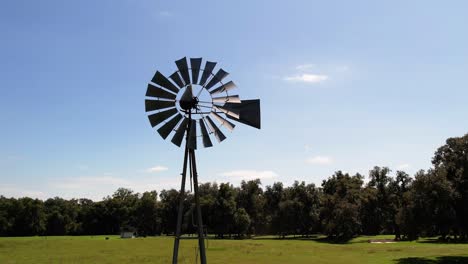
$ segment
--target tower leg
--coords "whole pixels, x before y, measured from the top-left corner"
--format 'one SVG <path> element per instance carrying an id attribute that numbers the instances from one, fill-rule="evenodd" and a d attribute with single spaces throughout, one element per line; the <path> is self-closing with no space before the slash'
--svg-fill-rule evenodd
<path id="1" fill-rule="evenodd" d="M 183 204 L 185 200 L 185 188 L 186 176 L 187 166 L 189 151 L 187 145 L 185 149 L 184 160 L 182 175 L 182 178 L 181 187 L 179 195 L 179 205 L 178 210 L 177 221 L 175 237 L 173 252 L 173 258 L 172 262 L 173 264 L 177 264 L 178 254 L 179 245 L 181 233 L 181 229 L 183 214 Z"/>
<path id="2" fill-rule="evenodd" d="M 200 255 L 201 264 L 206 264 L 206 254 L 204 240 L 203 224 L 202 217 L 201 207 L 200 205 L 198 187 L 198 176 L 197 172 L 196 165 L 195 151 L 191 149 L 190 151 L 189 149 L 191 156 L 190 154 L 192 168 L 193 174 L 193 180 L 194 196 L 196 205 L 197 215 L 198 232 L 198 236 Z"/>

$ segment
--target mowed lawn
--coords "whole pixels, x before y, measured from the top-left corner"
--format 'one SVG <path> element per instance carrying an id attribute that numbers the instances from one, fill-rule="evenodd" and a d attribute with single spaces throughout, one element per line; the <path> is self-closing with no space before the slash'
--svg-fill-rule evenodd
<path id="1" fill-rule="evenodd" d="M 225 240 L 209 239 L 207 243 L 207 255 L 209 263 L 285 263 L 289 264 L 298 263 L 366 263 L 427 264 L 468 263 L 468 244 L 446 244 L 434 243 L 430 240 L 420 240 L 416 242 L 403 242 L 388 244 L 371 244 L 367 241 L 377 237 L 363 237 L 357 238 L 346 244 L 331 244 L 319 239 L 289 239 L 279 240 L 272 237 L 258 237 L 254 239 L 238 240 Z M 110 236 L 107 241 L 104 236 L 65 236 L 63 237 L 38 237 L 0 238 L 0 263 L 4 264 L 13 263 L 156 263 L 169 263 L 172 255 L 173 237 L 155 237 L 128 239 L 121 239 L 116 236 Z M 182 240 L 179 258 L 179 263 L 195 263 L 197 240 L 193 239 Z M 376 238 L 392 238 L 388 236 L 380 236 Z"/>

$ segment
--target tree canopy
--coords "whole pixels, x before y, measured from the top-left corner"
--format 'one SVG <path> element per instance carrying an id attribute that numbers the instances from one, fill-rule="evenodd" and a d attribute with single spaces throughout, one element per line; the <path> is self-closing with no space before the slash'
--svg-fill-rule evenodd
<path id="1" fill-rule="evenodd" d="M 301 236 L 322 233 L 334 240 L 345 241 L 357 235 L 394 234 L 396 239 L 415 239 L 419 236 L 440 236 L 443 240 L 451 239 L 466 240 L 468 232 L 468 134 L 462 137 L 447 139 L 446 144 L 437 149 L 432 160 L 434 167 L 424 171 L 419 171 L 412 177 L 403 171 L 392 172 L 388 167 L 375 167 L 369 171 L 367 178 L 359 173 L 354 175 L 338 171 L 322 182 L 321 186 L 297 181 L 290 186 L 285 186 L 280 181 L 264 187 L 259 179 L 241 182 L 240 186 L 236 187 L 229 183 L 204 183 L 200 185 L 200 200 L 205 224 L 208 231 L 220 238 L 249 236 L 259 234 L 273 234 L 283 238 L 288 235 Z M 42 200 L 25 197 L 16 199 L 0 196 L 0 236 L 63 235 L 83 235 L 116 234 L 122 230 L 133 229 L 143 236 L 164 234 L 171 235 L 175 229 L 179 192 L 175 189 L 137 193 L 125 188 L 120 188 L 99 202 L 86 199 L 66 200 L 58 197 Z M 184 233 L 195 233 L 192 192 L 187 192 L 186 197 L 183 227 Z"/>

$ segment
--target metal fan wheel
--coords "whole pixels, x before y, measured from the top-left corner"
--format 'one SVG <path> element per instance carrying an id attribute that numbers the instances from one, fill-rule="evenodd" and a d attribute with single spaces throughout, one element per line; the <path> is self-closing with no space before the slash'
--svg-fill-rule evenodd
<path id="1" fill-rule="evenodd" d="M 190 58 L 190 67 L 185 57 L 176 61 L 177 70 L 167 78 L 161 73 L 157 71 L 148 86 L 146 96 L 151 98 L 145 100 L 146 112 L 151 112 L 148 117 L 152 127 L 158 127 L 157 132 L 165 139 L 174 131 L 171 142 L 178 146 L 182 143 L 187 126 L 190 121 L 190 130 L 188 144 L 190 148 L 197 149 L 197 138 L 201 138 L 204 148 L 213 146 L 210 136 L 214 136 L 219 143 L 226 138 L 220 127 L 229 131 L 233 130 L 235 126 L 228 118 L 260 129 L 260 121 L 259 100 L 252 106 L 252 101 L 248 104 L 242 102 L 238 95 L 229 94 L 237 86 L 231 81 L 226 82 L 225 79 L 229 74 L 221 68 L 213 73 L 217 62 L 206 61 L 202 68 L 202 58 Z M 250 123 L 244 119 L 252 119 L 252 115 L 255 123 Z M 245 113 L 243 118 L 241 112 Z"/>

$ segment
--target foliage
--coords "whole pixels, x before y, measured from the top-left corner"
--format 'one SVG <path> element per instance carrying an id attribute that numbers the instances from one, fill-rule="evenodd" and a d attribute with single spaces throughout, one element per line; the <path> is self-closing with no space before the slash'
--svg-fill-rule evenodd
<path id="1" fill-rule="evenodd" d="M 452 189 L 453 210 L 455 211 L 455 218 L 456 220 L 454 228 L 462 236 L 463 240 L 468 238 L 468 159 L 468 133 L 465 136 L 452 138 L 447 139 L 446 144 L 442 146 L 437 150 L 433 159 L 433 164 L 437 173 L 445 174 L 448 183 Z"/>
<path id="2" fill-rule="evenodd" d="M 322 183 L 323 191 L 321 216 L 323 228 L 323 232 L 333 239 L 340 241 L 345 241 L 350 239 L 361 232 L 361 221 L 359 213 L 361 206 L 361 202 L 362 176 L 358 174 L 351 176 L 349 174 L 338 171 L 330 178 Z"/>
<path id="3" fill-rule="evenodd" d="M 361 174 L 352 175 L 338 171 L 322 182 L 321 187 L 297 181 L 286 187 L 280 181 L 263 188 L 260 180 L 242 181 L 238 188 L 229 183 L 204 183 L 199 186 L 204 225 L 208 232 L 219 238 L 234 235 L 238 237 L 266 234 L 271 234 L 284 238 L 289 235 L 306 237 L 320 232 L 337 241 L 347 241 L 358 235 L 394 234 L 396 240 L 405 239 L 412 240 L 422 236 L 439 236 L 443 240 L 466 240 L 468 233 L 468 134 L 459 138 L 450 138 L 435 153 L 433 160 L 434 167 L 426 171 L 418 171 L 413 178 L 403 171 L 396 171 L 394 176 L 388 167 L 375 167 L 369 171 L 368 183 Z M 43 201 L 26 197 L 17 199 L 0 196 L 0 236 L 63 235 L 87 235 L 116 234 L 125 229 L 135 230 L 142 236 L 165 234 L 170 235 L 175 232 L 180 194 L 178 190 L 161 190 L 159 194 L 155 191 L 136 193 L 129 189 L 119 188 L 116 192 L 100 201 L 85 199 L 75 199 L 67 200 L 57 197 Z M 185 192 L 183 233 L 195 233 L 194 205 L 192 192 Z"/>

